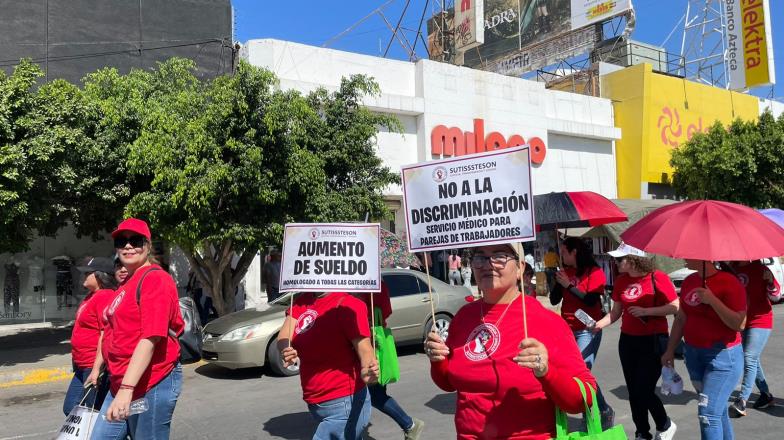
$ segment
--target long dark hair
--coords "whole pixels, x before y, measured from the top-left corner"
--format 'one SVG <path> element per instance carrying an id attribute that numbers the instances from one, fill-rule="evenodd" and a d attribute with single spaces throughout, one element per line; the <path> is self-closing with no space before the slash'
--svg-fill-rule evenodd
<path id="1" fill-rule="evenodd" d="M 576 266 L 576 274 L 579 278 L 586 273 L 591 267 L 599 267 L 598 263 L 595 260 L 591 251 L 582 239 L 575 237 L 567 237 L 561 244 L 570 252 L 576 250 L 576 256 L 575 260 Z"/>
<path id="2" fill-rule="evenodd" d="M 94 274 L 97 281 L 100 289 L 110 289 L 114 290 L 118 287 L 114 275 L 110 274 L 100 271 L 95 271 Z"/>

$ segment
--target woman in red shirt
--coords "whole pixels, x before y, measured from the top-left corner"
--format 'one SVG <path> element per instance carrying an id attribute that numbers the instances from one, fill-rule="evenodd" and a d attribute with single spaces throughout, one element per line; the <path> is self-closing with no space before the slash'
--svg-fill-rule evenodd
<path id="1" fill-rule="evenodd" d="M 747 261 L 734 262 L 732 266 L 739 280 L 746 290 L 748 307 L 746 325 L 742 333 L 742 341 L 744 356 L 744 373 L 740 393 L 729 409 L 738 417 L 746 415 L 746 405 L 755 383 L 760 391 L 760 396 L 752 406 L 756 409 L 762 409 L 771 406 L 774 402 L 764 375 L 760 358 L 773 328 L 773 317 L 772 302 L 778 302 L 781 297 L 780 286 L 769 269 L 760 260 L 751 262 Z"/>
<path id="2" fill-rule="evenodd" d="M 370 399 L 367 385 L 378 381 L 378 366 L 370 339 L 369 319 L 366 305 L 363 301 L 346 293 L 305 293 L 298 296 L 289 312 L 279 333 L 277 344 L 286 365 L 291 365 L 298 361 L 303 397 L 312 415 L 319 423 L 313 440 L 332 439 L 360 440 L 370 418 Z"/>
<path id="3" fill-rule="evenodd" d="M 686 278 L 681 286 L 679 311 L 673 323 L 667 349 L 661 359 L 662 365 L 672 367 L 675 350 L 682 336 L 685 342 L 685 361 L 690 378 L 699 396 L 698 414 L 702 440 L 730 440 L 734 438 L 732 426 L 728 416 L 727 401 L 741 378 L 743 370 L 743 355 L 740 332 L 744 327 L 746 319 L 746 293 L 742 285 L 732 273 L 718 270 L 712 262 L 697 260 L 686 260 L 687 268 L 698 271 Z"/>
<path id="4" fill-rule="evenodd" d="M 181 316 L 176 285 L 171 276 L 151 261 L 151 236 L 149 228 L 144 221 L 132 218 L 122 222 L 112 234 L 119 259 L 128 271 L 128 276 L 118 288 L 114 299 L 106 309 L 107 320 L 111 335 L 107 342 L 107 363 L 110 373 L 110 391 L 101 410 L 102 415 L 95 427 L 92 439 L 110 439 L 123 438 L 127 433 L 136 440 L 169 438 L 172 416 L 182 387 L 182 374 L 178 336 L 183 330 L 184 324 Z"/>
<path id="5" fill-rule="evenodd" d="M 415 440 L 419 439 L 424 428 L 424 423 L 422 420 L 409 416 L 394 398 L 388 395 L 387 390 L 387 386 L 378 383 L 368 385 L 368 389 L 371 397 L 371 405 L 394 420 L 404 432 L 404 440 Z M 368 309 L 369 319 L 373 322 L 374 316 L 374 312 L 371 307 L 371 295 L 373 308 L 380 310 L 382 320 L 379 324 L 387 328 L 387 321 L 392 313 L 392 307 L 388 287 L 382 280 L 381 287 L 381 291 L 377 293 L 362 293 L 357 296 L 364 301 Z"/>
<path id="6" fill-rule="evenodd" d="M 113 299 L 114 291 L 117 285 L 113 276 L 114 266 L 110 258 L 91 258 L 86 265 L 77 267 L 85 276 L 83 285 L 89 292 L 77 309 L 71 338 L 73 367 L 74 375 L 67 391 L 62 411 L 67 415 L 82 401 L 85 391 L 85 384 L 92 383 L 97 386 L 96 391 L 91 391 L 85 400 L 85 406 L 93 408 L 100 408 L 108 390 L 107 378 L 105 374 L 101 380 L 90 380 L 96 358 L 99 354 L 100 339 L 102 326 L 101 322 L 103 309 Z"/>
<path id="7" fill-rule="evenodd" d="M 439 388 L 449 392 L 457 391 L 455 426 L 458 439 L 479 439 L 546 440 L 555 436 L 555 406 L 569 413 L 584 412 L 584 402 L 575 377 L 595 388 L 596 382 L 586 367 L 569 328 L 556 314 L 545 309 L 536 299 L 522 294 L 520 288 L 521 273 L 519 262 L 521 247 L 516 245 L 496 245 L 477 247 L 470 261 L 483 298 L 462 307 L 451 322 L 446 342 L 435 332 L 430 333 L 425 344 L 425 350 L 431 362 L 431 377 Z M 526 301 L 528 339 L 523 336 L 522 301 Z"/>
<path id="8" fill-rule="evenodd" d="M 595 261 L 591 251 L 582 239 L 574 237 L 569 237 L 562 242 L 560 248 L 561 261 L 565 268 L 556 272 L 554 285 L 549 296 L 552 306 L 561 303 L 561 315 L 570 328 L 589 370 L 594 366 L 602 338 L 602 331 L 594 332 L 575 316 L 579 309 L 586 313 L 594 323 L 603 317 L 601 298 L 604 293 L 606 278 L 604 273 Z M 614 411 L 607 403 L 600 389 L 597 389 L 597 403 L 602 414 L 602 426 L 606 429 L 613 425 L 614 419 Z"/>
<path id="9" fill-rule="evenodd" d="M 636 428 L 635 440 L 671 440 L 677 428 L 668 416 L 662 402 L 656 394 L 656 385 L 661 375 L 662 366 L 660 358 L 666 348 L 668 336 L 668 324 L 666 316 L 678 313 L 679 301 L 673 284 L 665 273 L 656 271 L 652 261 L 643 251 L 622 243 L 618 249 L 608 254 L 618 259 L 618 270 L 621 275 L 616 278 L 612 296 L 614 303 L 610 313 L 597 322 L 594 331 L 599 331 L 621 318 L 621 332 L 618 348 L 624 376 L 628 391 L 633 420 Z M 656 425 L 655 437 L 651 435 L 648 415 L 649 411 Z"/>

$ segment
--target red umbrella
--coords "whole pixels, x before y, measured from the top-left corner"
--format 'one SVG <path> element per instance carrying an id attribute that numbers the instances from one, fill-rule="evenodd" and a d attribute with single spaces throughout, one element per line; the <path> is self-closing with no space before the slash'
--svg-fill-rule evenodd
<path id="1" fill-rule="evenodd" d="M 648 252 L 678 258 L 715 261 L 751 260 L 784 255 L 784 229 L 754 209 L 742 205 L 726 202 L 706 200 L 682 202 L 670 205 L 654 210 L 620 235 L 625 243 Z"/>
<path id="2" fill-rule="evenodd" d="M 629 220 L 626 214 L 611 201 L 599 194 L 588 191 L 578 192 L 553 192 L 534 196 L 535 221 L 537 231 L 561 228 L 571 228 L 595 226 Z"/>

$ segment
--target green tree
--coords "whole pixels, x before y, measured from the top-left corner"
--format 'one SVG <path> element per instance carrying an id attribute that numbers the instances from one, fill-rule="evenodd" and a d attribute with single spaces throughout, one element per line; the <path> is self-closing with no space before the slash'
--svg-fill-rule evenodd
<path id="1" fill-rule="evenodd" d="M 30 192 L 34 183 L 33 177 L 26 174 L 27 156 L 20 143 L 27 133 L 25 122 L 34 105 L 33 86 L 42 73 L 40 69 L 29 61 L 24 61 L 14 69 L 10 77 L 0 70 L 0 252 L 15 252 L 25 250 L 37 225 L 36 219 L 42 216 L 30 207 Z"/>
<path id="2" fill-rule="evenodd" d="M 205 83 L 193 76 L 194 64 L 190 61 L 174 59 L 162 64 L 154 71 L 132 73 L 153 93 L 141 94 L 137 91 L 123 95 L 124 105 L 137 109 L 138 136 L 131 145 L 127 165 L 132 176 L 150 177 L 150 187 L 132 196 L 126 213 L 148 218 L 156 234 L 181 247 L 186 253 L 200 281 L 212 291 L 215 307 L 220 315 L 234 310 L 234 292 L 260 247 L 280 243 L 284 224 L 293 221 L 347 221 L 383 215 L 385 211 L 381 190 L 397 180 L 397 176 L 382 166 L 375 152 L 374 139 L 380 125 L 399 130 L 398 122 L 390 116 L 372 113 L 360 106 L 361 97 L 378 91 L 376 84 L 365 76 L 357 76 L 344 80 L 339 90 L 331 93 L 321 89 L 306 96 L 294 91 L 280 91 L 274 74 L 242 62 L 233 76 L 222 76 Z"/>
<path id="3" fill-rule="evenodd" d="M 89 190 L 82 178 L 81 160 L 96 151 L 92 133 L 97 113 L 77 87 L 62 80 L 52 81 L 37 88 L 36 80 L 42 76 L 41 68 L 24 59 L 10 76 L 0 75 L 0 213 L 0 252 L 18 252 L 26 249 L 33 234 L 52 235 L 67 222 L 73 219 L 79 210 L 77 201 L 85 190 Z"/>
<path id="4" fill-rule="evenodd" d="M 735 121 L 726 128 L 720 123 L 714 124 L 706 134 L 699 133 L 679 148 L 673 151 L 671 163 L 675 170 L 673 176 L 673 186 L 678 195 L 691 199 L 713 199 L 745 204 L 757 208 L 784 207 L 784 157 L 781 153 L 784 146 L 784 117 L 775 118 L 767 111 L 756 121 Z"/>

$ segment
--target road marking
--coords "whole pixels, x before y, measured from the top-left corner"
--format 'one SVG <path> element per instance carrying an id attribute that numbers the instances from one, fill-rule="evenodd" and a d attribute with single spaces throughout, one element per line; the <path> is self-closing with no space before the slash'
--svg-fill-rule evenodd
<path id="1" fill-rule="evenodd" d="M 52 431 L 40 432 L 42 433 L 27 434 L 14 436 L 10 437 L 6 437 L 0 438 L 0 440 L 14 440 L 35 437 L 39 437 L 47 435 L 58 432 L 58 430 L 50 430 Z"/>
<path id="2" fill-rule="evenodd" d="M 73 374 L 71 367 L 57 367 L 59 368 L 37 369 L 4 374 L 0 374 L 0 389 L 18 386 L 42 384 L 47 383 L 67 380 L 71 378 Z"/>

